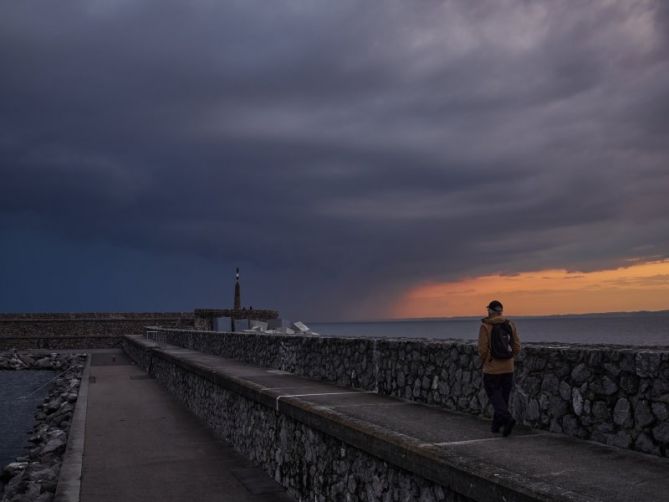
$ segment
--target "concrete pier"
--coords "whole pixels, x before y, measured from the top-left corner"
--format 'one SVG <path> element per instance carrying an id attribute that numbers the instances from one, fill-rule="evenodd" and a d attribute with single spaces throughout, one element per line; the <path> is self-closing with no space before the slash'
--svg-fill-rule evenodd
<path id="1" fill-rule="evenodd" d="M 97 351 L 92 355 L 89 388 L 80 500 L 84 502 L 155 501 L 162 502 L 192 500 L 200 502 L 227 501 L 251 502 L 292 501 L 281 486 L 222 441 L 218 440 L 162 387 L 131 362 L 119 349 L 103 352 Z"/>
<path id="2" fill-rule="evenodd" d="M 277 448 L 265 454 L 267 470 L 281 472 L 328 469 L 319 464 L 332 464 L 339 457 L 338 448 L 351 447 L 369 459 L 359 465 L 379 460 L 410 474 L 431 494 L 444 492 L 458 500 L 497 501 L 596 501 L 621 502 L 665 500 L 669 489 L 669 460 L 662 458 L 551 433 L 518 427 L 508 439 L 491 433 L 489 420 L 321 382 L 165 344 L 157 344 L 138 337 L 127 337 L 127 350 L 161 382 L 197 413 L 208 418 L 237 437 L 239 444 L 261 458 L 263 453 L 253 449 L 252 441 L 265 441 L 262 448 Z M 309 445 L 277 466 L 275 457 L 304 437 L 318 433 L 321 442 L 337 450 L 328 459 L 329 451 L 316 457 L 309 452 L 315 448 Z M 359 494 L 351 500 L 363 500 L 361 483 L 373 483 L 373 475 L 348 470 L 339 476 L 348 481 L 348 492 L 340 495 Z M 282 478 L 304 497 L 319 495 L 314 479 L 289 477 Z M 254 430 L 247 429 L 237 415 L 224 415 L 232 409 L 237 414 L 248 411 L 255 421 Z M 274 445 L 271 437 L 289 438 L 282 445 Z M 213 398 L 214 402 L 206 398 L 211 389 L 221 389 Z M 266 427 L 269 441 L 258 431 Z M 326 486 L 340 486 L 341 482 L 335 480 Z M 311 458 L 308 465 L 300 455 Z M 426 500 L 440 499 L 430 494 Z"/>

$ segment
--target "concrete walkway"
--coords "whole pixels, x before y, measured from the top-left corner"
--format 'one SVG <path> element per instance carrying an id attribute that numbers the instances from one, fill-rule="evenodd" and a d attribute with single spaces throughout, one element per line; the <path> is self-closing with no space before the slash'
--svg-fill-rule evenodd
<path id="1" fill-rule="evenodd" d="M 175 400 L 164 389 L 137 367 L 119 350 L 97 351 L 92 354 L 80 501 L 85 502 L 180 501 L 287 502 L 292 500 L 277 483 L 207 431 L 201 423 Z"/>

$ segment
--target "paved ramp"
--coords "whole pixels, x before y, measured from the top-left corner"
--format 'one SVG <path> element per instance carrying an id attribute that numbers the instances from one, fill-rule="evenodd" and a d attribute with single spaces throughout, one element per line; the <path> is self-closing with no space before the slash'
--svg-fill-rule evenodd
<path id="1" fill-rule="evenodd" d="M 217 439 L 192 415 L 175 400 L 160 386 L 134 365 L 120 350 L 93 353 L 89 388 L 81 492 L 81 502 L 172 502 L 194 501 L 201 502 L 286 502 L 294 500 L 285 494 L 283 488 L 227 445 Z"/>

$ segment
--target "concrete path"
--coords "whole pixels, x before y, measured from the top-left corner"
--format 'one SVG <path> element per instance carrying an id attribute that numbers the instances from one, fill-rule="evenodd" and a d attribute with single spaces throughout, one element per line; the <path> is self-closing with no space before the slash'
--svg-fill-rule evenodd
<path id="1" fill-rule="evenodd" d="M 283 488 L 227 445 L 210 434 L 201 423 L 175 400 L 158 384 L 130 362 L 120 350 L 94 351 L 91 366 L 81 490 L 81 502 L 96 502 L 169 501 L 286 502 L 294 500 L 285 494 Z"/>

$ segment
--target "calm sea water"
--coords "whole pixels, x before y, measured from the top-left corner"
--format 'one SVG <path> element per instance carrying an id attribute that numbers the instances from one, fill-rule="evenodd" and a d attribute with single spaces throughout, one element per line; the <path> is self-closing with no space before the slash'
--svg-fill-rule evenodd
<path id="1" fill-rule="evenodd" d="M 530 342 L 543 342 L 656 346 L 669 346 L 669 311 L 620 314 L 604 314 L 577 316 L 511 317 L 516 323 L 522 341 Z M 311 329 L 323 335 L 346 336 L 397 337 L 444 339 L 466 339 L 473 340 L 477 338 L 480 324 L 480 317 L 436 320 L 410 320 L 363 322 L 321 323 L 315 322 L 307 323 Z"/>
<path id="2" fill-rule="evenodd" d="M 24 449 L 28 444 L 28 435 L 34 424 L 34 415 L 37 410 L 37 406 L 45 399 L 48 389 L 48 384 L 55 376 L 55 372 L 51 371 L 25 370 L 17 371 L 0 371 L 0 471 L 7 464 L 14 461 L 16 457 L 24 454 Z"/>

